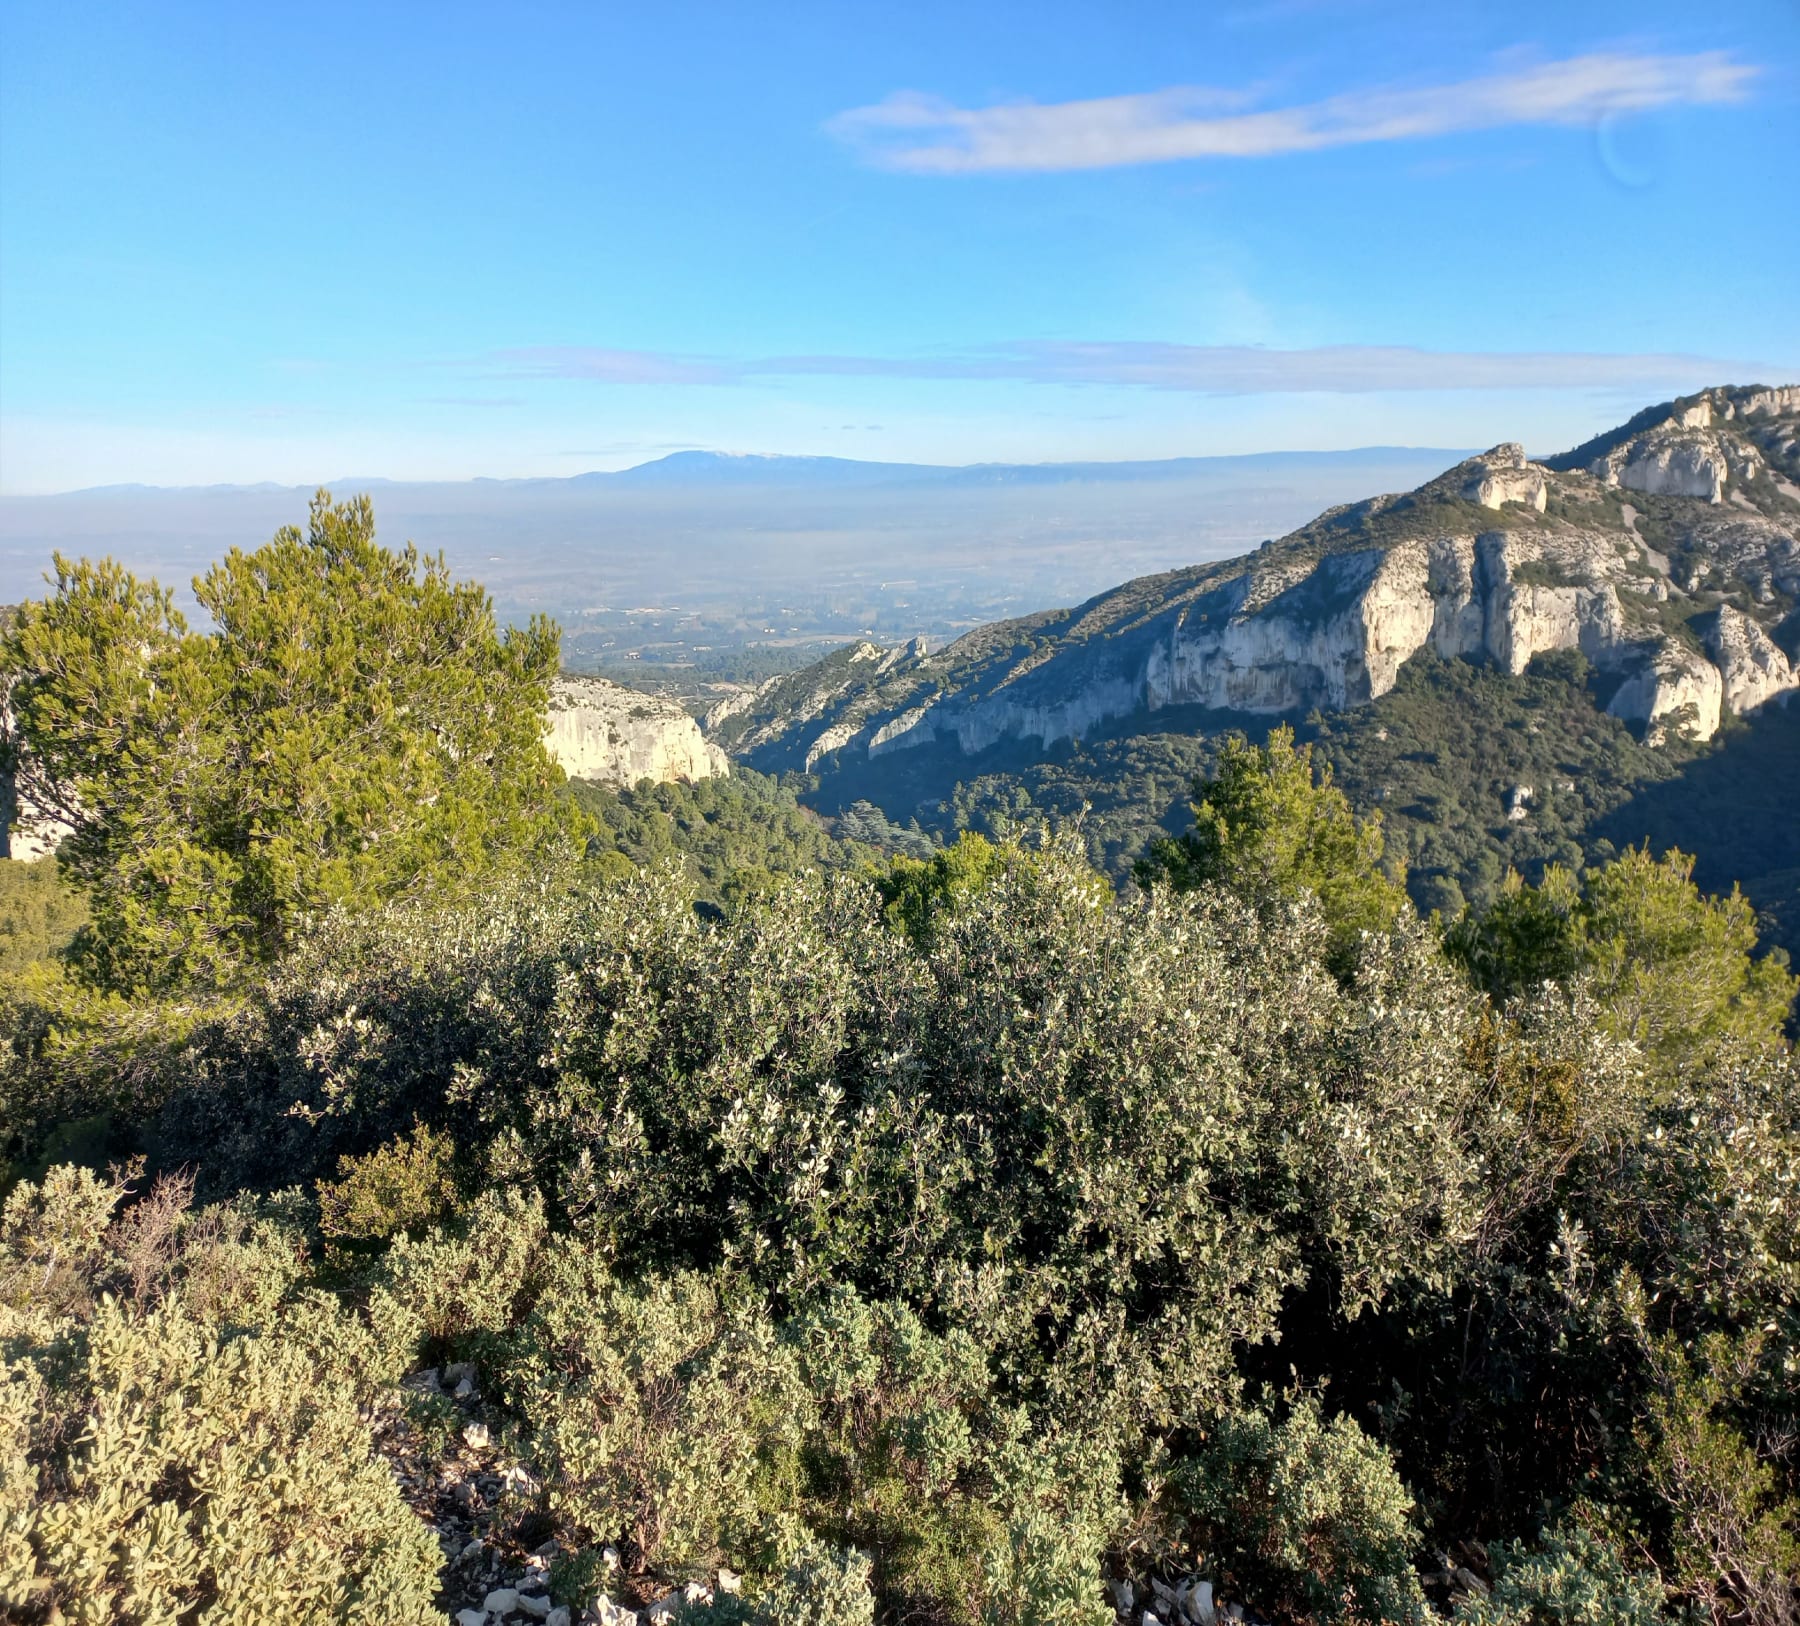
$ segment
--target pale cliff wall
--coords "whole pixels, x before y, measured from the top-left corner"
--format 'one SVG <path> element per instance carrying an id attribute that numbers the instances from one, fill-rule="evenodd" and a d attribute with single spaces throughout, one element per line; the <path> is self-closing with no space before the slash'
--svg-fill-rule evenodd
<path id="1" fill-rule="evenodd" d="M 729 773 L 729 762 L 723 751 L 705 739 L 697 723 L 677 703 L 595 677 L 563 677 L 553 685 L 544 738 L 547 750 L 570 777 L 627 786 L 646 778 L 658 782 L 701 779 Z"/>

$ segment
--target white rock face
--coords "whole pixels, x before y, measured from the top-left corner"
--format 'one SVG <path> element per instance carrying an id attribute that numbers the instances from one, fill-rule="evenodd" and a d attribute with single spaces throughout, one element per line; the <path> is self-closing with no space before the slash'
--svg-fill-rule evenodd
<path id="1" fill-rule="evenodd" d="M 1729 470 L 1725 452 L 1716 437 L 1704 431 L 1675 424 L 1642 436 L 1597 460 L 1591 470 L 1604 483 L 1647 494 L 1698 497 L 1715 504 L 1723 501 Z"/>
<path id="2" fill-rule="evenodd" d="M 1729 417 L 1734 414 L 1748 418 L 1782 416 L 1800 411 L 1800 384 L 1749 391 L 1734 403 L 1727 403 L 1725 415 Z"/>
<path id="3" fill-rule="evenodd" d="M 1520 503 L 1541 513 L 1546 510 L 1549 481 L 1544 468 L 1527 462 L 1522 445 L 1505 442 L 1472 462 L 1471 472 L 1462 489 L 1464 499 L 1496 510 L 1509 502 Z"/>
<path id="4" fill-rule="evenodd" d="M 1648 494 L 1697 497 L 1715 505 L 1726 500 L 1729 482 L 1752 480 L 1767 470 L 1767 464 L 1755 447 L 1741 439 L 1727 439 L 1704 425 L 1712 423 L 1711 404 L 1704 399 L 1664 423 L 1614 448 L 1590 464 L 1590 472 L 1605 484 Z"/>
<path id="5" fill-rule="evenodd" d="M 1707 640 L 1708 652 L 1721 675 L 1724 707 L 1741 715 L 1800 687 L 1800 675 L 1795 672 L 1786 655 L 1755 622 L 1731 605 L 1720 608 L 1717 624 Z"/>
<path id="6" fill-rule="evenodd" d="M 1150 706 L 1185 703 L 1254 711 L 1285 711 L 1315 704 L 1338 708 L 1360 704 L 1391 691 L 1403 662 L 1427 646 L 1442 657 L 1484 655 L 1510 673 L 1521 673 L 1538 653 L 1577 647 L 1592 660 L 1605 661 L 1628 640 L 1617 592 L 1605 579 L 1559 583 L 1523 578 L 1519 573 L 1543 562 L 1535 545 L 1501 532 L 1477 538 L 1447 538 L 1325 559 L 1305 586 L 1312 599 L 1337 600 L 1339 607 L 1315 618 L 1277 598 L 1253 616 L 1182 621 L 1164 657 L 1152 654 L 1145 677 Z"/>
<path id="7" fill-rule="evenodd" d="M 1662 645 L 1618 690 L 1607 710 L 1615 717 L 1645 722 L 1649 741 L 1657 744 L 1672 727 L 1696 740 L 1709 740 L 1718 730 L 1723 700 L 1723 683 L 1720 670 L 1695 651 L 1671 643 Z"/>
<path id="8" fill-rule="evenodd" d="M 646 778 L 660 783 L 676 779 L 695 780 L 729 773 L 729 763 L 722 750 L 706 741 L 695 722 L 677 703 L 595 677 L 564 677 L 553 684 L 544 737 L 546 748 L 570 777 L 628 786 Z"/>

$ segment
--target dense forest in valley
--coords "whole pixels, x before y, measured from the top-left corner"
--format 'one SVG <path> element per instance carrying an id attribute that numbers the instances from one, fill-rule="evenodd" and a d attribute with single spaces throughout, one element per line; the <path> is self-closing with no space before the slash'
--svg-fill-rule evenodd
<path id="1" fill-rule="evenodd" d="M 1722 893 L 1739 884 L 1758 909 L 1768 941 L 1800 952 L 1800 792 L 1800 710 L 1775 705 L 1748 719 L 1728 719 L 1715 740 L 1699 746 L 1678 737 L 1653 747 L 1598 703 L 1594 675 L 1577 651 L 1541 656 L 1518 677 L 1464 660 L 1418 655 L 1401 668 L 1394 690 L 1361 709 L 1295 718 L 1297 737 L 1312 742 L 1359 814 L 1381 817 L 1390 860 L 1423 915 L 1490 906 L 1510 869 L 1536 880 L 1548 864 L 1604 863 L 1634 844 L 1696 852 L 1701 884 Z M 1124 731 L 1012 757 L 998 748 L 991 767 L 932 756 L 859 772 L 856 785 L 892 807 L 923 794 L 923 823 L 942 840 L 967 828 L 989 834 L 1041 820 L 1079 825 L 1090 862 L 1118 880 L 1127 876 L 1158 834 L 1177 834 L 1191 819 L 1192 783 L 1209 772 L 1221 741 L 1240 734 L 1261 742 L 1270 730 L 1269 718 L 1175 710 L 1155 731 Z M 948 796 L 928 794 L 934 775 L 955 784 Z"/>
<path id="2" fill-rule="evenodd" d="M 1734 748 L 1642 768 L 1599 727 L 1574 663 L 1545 665 L 1474 709 L 1484 673 L 1423 666 L 1367 713 L 1205 748 L 1087 744 L 1011 786 L 958 792 L 937 842 L 861 807 L 828 828 L 771 778 L 608 792 L 560 784 L 536 731 L 560 651 L 553 625 L 502 633 L 483 592 L 375 539 L 370 506 L 319 499 L 309 520 L 196 584 L 213 631 L 190 631 L 165 592 L 110 564 L 68 563 L 6 633 L 10 767 L 70 828 L 53 865 L 6 867 L 0 906 L 0 1355 L 0 1605 L 19 1622 L 639 1620 L 767 1626 L 1157 1622 L 1792 1623 L 1800 1605 L 1800 1079 L 1784 1033 L 1796 986 L 1743 897 L 1707 895 L 1688 860 L 1621 840 L 1596 864 L 1589 834 Z M 1119 796 L 1057 834 L 1034 822 L 1115 759 Z M 1436 887 L 1434 923 L 1396 879 L 1399 860 Z M 1496 799 L 1523 781 L 1546 799 L 1516 821 Z M 1467 827 L 1513 842 L 1490 870 Z"/>
<path id="3" fill-rule="evenodd" d="M 895 827 L 872 803 L 858 803 L 829 819 L 804 806 L 795 785 L 740 767 L 727 777 L 621 787 L 572 780 L 566 788 L 567 797 L 594 822 L 583 849 L 598 873 L 619 876 L 667 862 L 681 870 L 699 902 L 715 906 L 740 901 L 750 893 L 769 890 L 780 879 L 814 869 L 825 872 L 861 871 L 891 855 L 928 856 L 935 848 L 919 827 Z"/>

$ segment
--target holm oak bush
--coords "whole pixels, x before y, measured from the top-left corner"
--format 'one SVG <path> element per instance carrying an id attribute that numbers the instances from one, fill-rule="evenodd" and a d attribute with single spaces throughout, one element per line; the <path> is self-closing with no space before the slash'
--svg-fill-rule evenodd
<path id="1" fill-rule="evenodd" d="M 1629 1619 L 1650 1585 L 1728 1618 L 1779 1620 L 1793 1599 L 1775 1532 L 1794 1507 L 1800 1124 L 1793 1060 L 1776 1046 L 1721 1044 L 1704 1074 L 1681 1073 L 1602 1024 L 1580 979 L 1493 1004 L 1409 912 L 1348 938 L 1306 893 L 1241 895 L 1211 882 L 1110 899 L 1070 840 L 1000 842 L 939 889 L 909 869 L 902 896 L 854 874 L 806 875 L 703 917 L 675 868 L 615 879 L 572 860 L 469 901 L 427 900 L 320 918 L 268 969 L 133 1047 L 132 1104 L 144 1150 L 192 1188 L 135 1186 L 124 1219 L 164 1192 L 155 1247 L 114 1215 L 123 1189 L 64 1169 L 16 1189 L 8 1217 L 6 1356 L 17 1385 L 6 1525 L 16 1609 L 64 1608 L 91 1583 L 35 1507 L 104 1507 L 114 1554 L 177 1554 L 153 1572 L 106 1559 L 108 1598 L 160 1597 L 229 1504 L 270 1523 L 268 1585 L 296 1586 L 278 1551 L 314 1553 L 297 1617 L 404 1619 L 432 1597 L 438 1553 L 375 1459 L 357 1407 L 401 1406 L 424 1437 L 451 1426 L 443 1401 L 393 1386 L 416 1367 L 456 1360 L 480 1369 L 498 1448 L 522 1466 L 493 1516 L 560 1542 L 550 1587 L 578 1606 L 606 1587 L 647 1598 L 730 1569 L 743 1589 L 684 1606 L 695 1620 L 1105 1621 L 1105 1575 L 1205 1571 L 1297 1619 L 1422 1619 L 1433 1542 L 1510 1540 L 1470 1618 L 1582 1620 L 1613 1597 Z M 4 1060 L 9 1103 L 49 1078 L 65 1111 L 114 1108 L 120 1021 L 110 1016 L 20 1044 Z M 178 1399 L 192 1427 L 102 1487 L 80 1443 L 112 1418 Z M 254 1450 L 289 1461 L 303 1488 L 329 1455 L 344 1487 L 326 1510 L 242 1469 Z M 272 1250 L 262 1296 L 229 1287 L 244 1249 Z M 1718 1464 L 1736 1462 L 1742 1509 L 1720 1518 Z M 245 1621 L 223 1575 L 189 1596 Z"/>

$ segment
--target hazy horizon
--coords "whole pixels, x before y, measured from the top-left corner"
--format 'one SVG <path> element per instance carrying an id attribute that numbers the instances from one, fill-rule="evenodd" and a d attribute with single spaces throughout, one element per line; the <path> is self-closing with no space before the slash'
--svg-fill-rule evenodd
<path id="1" fill-rule="evenodd" d="M 630 659 L 682 659 L 724 647 L 926 635 L 946 639 L 985 621 L 1081 601 L 1128 578 L 1228 556 L 1293 528 L 1330 505 L 1418 485 L 1458 459 L 1455 449 L 1372 449 L 1068 469 L 1066 465 L 955 467 L 904 477 L 844 481 L 803 462 L 776 481 L 607 477 L 591 480 L 335 483 L 338 498 L 368 488 L 384 541 L 410 540 L 489 589 L 504 619 L 549 612 L 565 626 L 565 653 L 575 665 Z M 46 496 L 0 496 L 0 603 L 40 595 L 52 554 L 116 557 L 139 575 L 159 578 L 190 608 L 189 581 L 230 548 L 259 546 L 279 525 L 304 523 L 309 486 L 122 488 Z"/>
<path id="2" fill-rule="evenodd" d="M 1457 459 L 1472 454 L 1473 448 L 1428 445 L 1370 444 L 1337 448 L 1277 447 L 1238 453 L 1196 453 L 1157 458 L 998 460 L 932 463 L 843 456 L 803 451 L 751 451 L 714 447 L 683 447 L 612 468 L 597 467 L 556 475 L 500 475 L 480 472 L 454 478 L 418 479 L 368 472 L 284 481 L 268 479 L 179 484 L 125 481 L 47 491 L 0 490 L 0 498 L 39 499 L 98 496 L 133 492 L 178 494 L 217 491 L 288 493 L 328 489 L 375 489 L 398 486 L 442 487 L 563 483 L 638 473 L 696 457 L 751 464 L 795 466 L 797 484 L 805 483 L 798 466 L 812 464 L 840 464 L 870 469 L 956 474 L 1014 470 L 1055 472 L 1107 470 L 1152 470 L 1177 465 L 1352 459 L 1400 455 Z M 1528 448 L 1529 456 L 1551 455 L 1549 448 Z"/>

